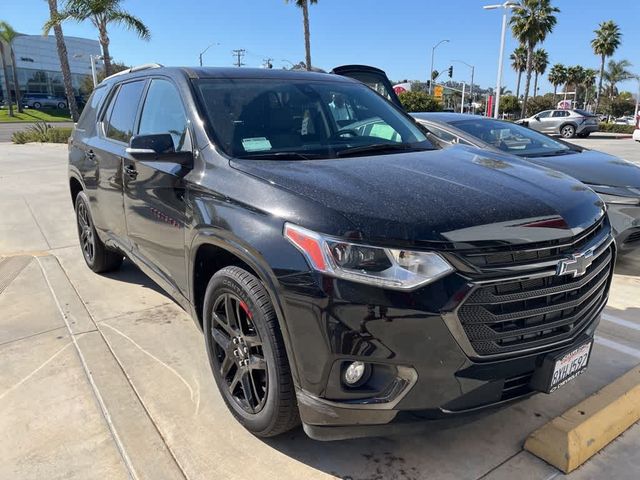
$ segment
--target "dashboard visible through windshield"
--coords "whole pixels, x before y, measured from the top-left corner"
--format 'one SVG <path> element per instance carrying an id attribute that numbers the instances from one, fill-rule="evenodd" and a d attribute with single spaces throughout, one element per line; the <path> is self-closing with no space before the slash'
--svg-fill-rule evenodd
<path id="1" fill-rule="evenodd" d="M 422 150 L 435 148 L 420 129 L 399 110 L 365 85 L 339 81 L 313 81 L 270 79 L 226 79 L 196 79 L 196 89 L 205 111 L 211 132 L 217 145 L 228 155 L 238 158 L 265 159 L 309 159 L 342 157 L 352 155 L 377 155 L 402 151 Z"/>

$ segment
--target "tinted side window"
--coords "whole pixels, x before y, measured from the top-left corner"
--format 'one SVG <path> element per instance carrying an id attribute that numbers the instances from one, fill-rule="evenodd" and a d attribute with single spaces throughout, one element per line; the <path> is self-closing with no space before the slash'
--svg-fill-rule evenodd
<path id="1" fill-rule="evenodd" d="M 107 88 L 103 87 L 95 89 L 92 93 L 82 112 L 77 124 L 77 129 L 84 130 L 92 130 L 93 125 L 96 123 L 98 110 L 106 94 Z"/>
<path id="2" fill-rule="evenodd" d="M 558 111 L 554 111 L 553 116 L 554 117 L 565 117 L 569 116 L 569 111 L 559 110 Z"/>
<path id="3" fill-rule="evenodd" d="M 112 112 L 105 123 L 105 131 L 107 137 L 123 142 L 128 143 L 133 133 L 135 118 L 138 106 L 144 86 L 145 80 L 122 84 L 113 102 Z"/>
<path id="4" fill-rule="evenodd" d="M 154 79 L 149 87 L 143 107 L 138 134 L 159 134 L 168 133 L 172 135 L 175 151 L 190 151 L 191 147 L 187 125 L 187 119 L 182 101 L 176 88 L 170 81 L 159 79 Z"/>
<path id="5" fill-rule="evenodd" d="M 544 112 L 540 112 L 537 116 L 540 118 L 546 118 L 550 116 L 551 112 L 552 111 L 542 111 Z"/>

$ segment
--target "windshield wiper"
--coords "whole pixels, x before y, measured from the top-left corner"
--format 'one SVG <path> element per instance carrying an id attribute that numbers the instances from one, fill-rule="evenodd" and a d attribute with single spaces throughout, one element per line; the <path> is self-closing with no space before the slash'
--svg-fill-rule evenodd
<path id="1" fill-rule="evenodd" d="M 565 149 L 567 150 L 558 150 L 550 152 L 530 153 L 526 153 L 520 154 L 520 156 L 527 157 L 541 157 L 558 156 L 578 153 L 576 151 L 569 149 Z"/>
<path id="2" fill-rule="evenodd" d="M 345 157 L 362 154 L 371 153 L 377 153 L 399 151 L 416 151 L 433 150 L 433 148 L 423 147 L 418 147 L 413 145 L 390 143 L 379 143 L 377 144 L 373 144 L 349 148 L 336 152 L 336 157 Z"/>
<path id="3" fill-rule="evenodd" d="M 304 154 L 297 152 L 271 152 L 269 153 L 251 154 L 242 156 L 237 158 L 244 159 L 270 159 L 281 160 L 298 159 L 307 160 L 320 157 L 323 155 L 315 154 Z"/>

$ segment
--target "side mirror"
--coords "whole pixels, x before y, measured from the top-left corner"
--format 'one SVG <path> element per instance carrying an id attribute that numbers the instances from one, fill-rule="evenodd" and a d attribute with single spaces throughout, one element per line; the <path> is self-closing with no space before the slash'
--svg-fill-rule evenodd
<path id="1" fill-rule="evenodd" d="M 540 117 L 538 115 L 534 115 L 533 118 L 538 121 L 540 121 Z"/>
<path id="2" fill-rule="evenodd" d="M 189 169 L 193 168 L 193 156 L 192 152 L 176 152 L 173 141 L 173 138 L 169 133 L 163 134 L 153 134 L 132 136 L 129 145 L 126 149 L 126 153 L 139 160 L 175 163 Z"/>

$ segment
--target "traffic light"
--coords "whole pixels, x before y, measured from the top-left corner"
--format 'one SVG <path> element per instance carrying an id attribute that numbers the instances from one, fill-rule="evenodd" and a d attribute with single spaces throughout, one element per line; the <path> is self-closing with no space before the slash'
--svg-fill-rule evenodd
<path id="1" fill-rule="evenodd" d="M 426 85 L 426 86 L 428 90 L 431 86 L 431 80 L 427 80 Z"/>
<path id="2" fill-rule="evenodd" d="M 453 74 L 453 66 L 450 66 L 448 69 L 448 74 L 449 78 L 452 78 Z"/>

